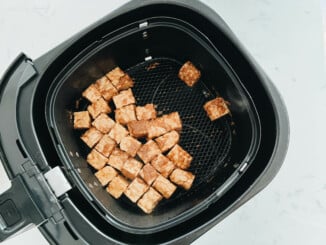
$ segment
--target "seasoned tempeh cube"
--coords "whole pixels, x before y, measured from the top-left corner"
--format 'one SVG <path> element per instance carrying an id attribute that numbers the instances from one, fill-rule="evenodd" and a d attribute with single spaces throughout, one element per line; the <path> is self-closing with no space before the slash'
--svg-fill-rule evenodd
<path id="1" fill-rule="evenodd" d="M 80 138 L 88 145 L 88 147 L 92 148 L 96 143 L 100 141 L 100 140 L 103 136 L 103 134 L 95 128 L 93 127 L 92 127 L 86 131 Z"/>
<path id="2" fill-rule="evenodd" d="M 138 151 L 137 154 L 143 161 L 144 163 L 148 163 L 149 162 L 155 157 L 162 152 L 160 150 L 156 143 L 152 140 L 149 140 L 148 142 L 143 145 L 142 146 Z"/>
<path id="3" fill-rule="evenodd" d="M 116 122 L 117 122 L 124 125 L 132 121 L 136 120 L 135 107 L 135 105 L 131 104 L 132 105 L 128 105 L 115 110 L 115 118 Z"/>
<path id="4" fill-rule="evenodd" d="M 103 133 L 108 133 L 112 128 L 115 124 L 114 120 L 110 118 L 107 114 L 103 113 L 101 113 L 92 123 L 93 126 L 97 129 Z"/>
<path id="5" fill-rule="evenodd" d="M 150 187 L 149 189 L 139 200 L 137 204 L 145 213 L 150 214 L 161 200 L 162 200 L 162 197 L 154 188 Z"/>
<path id="6" fill-rule="evenodd" d="M 190 167 L 190 164 L 193 158 L 188 152 L 184 150 L 181 146 L 177 144 L 177 145 L 174 146 L 167 155 L 168 158 L 178 167 L 182 169 L 186 169 Z"/>
<path id="7" fill-rule="evenodd" d="M 146 137 L 148 133 L 148 126 L 149 122 L 144 120 L 139 120 L 141 121 L 134 121 L 130 122 L 127 124 L 128 128 L 128 130 L 133 137 L 138 138 Z"/>
<path id="8" fill-rule="evenodd" d="M 108 77 L 110 81 L 111 81 L 114 86 L 119 83 L 119 79 L 126 74 L 124 72 L 120 67 L 115 67 L 115 68 L 111 70 L 111 71 L 106 74 L 106 77 Z"/>
<path id="9" fill-rule="evenodd" d="M 155 180 L 158 176 L 159 175 L 157 171 L 155 169 L 151 164 L 146 164 L 141 170 L 139 174 L 140 177 L 149 185 L 151 185 Z"/>
<path id="10" fill-rule="evenodd" d="M 95 173 L 96 178 L 98 179 L 102 186 L 104 186 L 108 184 L 118 173 L 115 169 L 109 166 L 105 166 L 105 167 L 101 169 Z"/>
<path id="11" fill-rule="evenodd" d="M 131 158 L 129 158 L 124 164 L 121 170 L 122 174 L 129 179 L 133 179 L 137 176 L 143 165 L 143 164 L 135 159 Z"/>
<path id="12" fill-rule="evenodd" d="M 194 86 L 199 79 L 201 75 L 201 72 L 189 61 L 187 61 L 180 69 L 178 74 L 179 78 L 183 81 L 189 86 L 191 87 Z"/>
<path id="13" fill-rule="evenodd" d="M 120 108 L 127 105 L 134 104 L 136 103 L 136 101 L 133 94 L 131 89 L 127 89 L 129 90 L 124 90 L 122 91 L 117 95 L 113 97 L 113 101 L 116 107 L 116 108 Z"/>
<path id="14" fill-rule="evenodd" d="M 94 119 L 99 115 L 102 113 L 110 113 L 111 111 L 111 109 L 106 101 L 102 98 L 100 98 L 100 99 L 96 101 L 87 107 L 88 112 L 90 113 L 93 119 Z"/>
<path id="15" fill-rule="evenodd" d="M 156 179 L 153 184 L 153 187 L 159 192 L 167 199 L 170 198 L 175 191 L 176 190 L 176 186 L 167 179 L 160 175 L 156 178 Z"/>
<path id="16" fill-rule="evenodd" d="M 108 160 L 108 164 L 116 169 L 121 171 L 122 168 L 124 163 L 126 162 L 129 157 L 129 155 L 125 152 L 119 149 L 120 148 L 115 148 L 111 153 L 109 158 Z"/>
<path id="17" fill-rule="evenodd" d="M 100 99 L 101 98 L 101 94 L 100 92 L 95 85 L 96 84 L 91 84 L 82 94 L 83 98 L 84 97 L 92 103 L 93 103 Z"/>
<path id="18" fill-rule="evenodd" d="M 141 196 L 148 190 L 148 186 L 147 185 L 143 180 L 139 178 L 135 178 L 123 193 L 134 203 L 136 203 Z"/>
<path id="19" fill-rule="evenodd" d="M 129 183 L 125 178 L 120 175 L 117 175 L 117 176 L 113 178 L 111 182 L 109 184 L 106 190 L 107 190 L 107 192 L 111 194 L 114 198 L 118 199 L 123 193 L 127 188 L 129 184 Z"/>
<path id="20" fill-rule="evenodd" d="M 118 92 L 117 90 L 106 76 L 103 76 L 103 77 L 99 79 L 96 81 L 96 85 L 102 96 L 105 100 L 110 101 L 113 97 L 114 96 L 118 94 Z"/>
<path id="21" fill-rule="evenodd" d="M 122 139 L 120 143 L 120 149 L 128 153 L 130 156 L 135 157 L 137 153 L 137 152 L 141 146 L 141 142 L 140 142 L 131 136 L 127 136 Z"/>
<path id="22" fill-rule="evenodd" d="M 165 152 L 170 149 L 179 142 L 180 137 L 178 132 L 174 131 L 171 131 L 155 139 L 155 141 L 158 145 L 161 151 L 164 152 Z"/>
<path id="23" fill-rule="evenodd" d="M 97 145 L 96 144 L 95 149 L 103 155 L 107 157 L 109 156 L 115 147 L 116 144 L 114 140 L 109 137 L 108 135 L 104 135 Z"/>
<path id="24" fill-rule="evenodd" d="M 151 162 L 152 166 L 159 172 L 160 172 L 163 177 L 167 178 L 174 169 L 175 168 L 175 164 L 171 161 L 165 156 L 161 154 L 160 154 L 154 158 Z"/>
<path id="25" fill-rule="evenodd" d="M 113 84 L 119 91 L 128 89 L 134 86 L 134 82 L 131 77 L 127 74 L 123 75 L 119 80 L 115 80 L 114 79 Z"/>
<path id="26" fill-rule="evenodd" d="M 126 137 L 129 134 L 125 127 L 124 128 L 121 124 L 117 123 L 113 126 L 113 127 L 109 133 L 109 136 L 113 139 L 119 144 L 122 138 Z"/>
<path id="27" fill-rule="evenodd" d="M 103 168 L 106 164 L 108 161 L 108 159 L 104 156 L 95 150 L 93 149 L 87 156 L 87 162 L 95 169 L 99 170 Z"/>
<path id="28" fill-rule="evenodd" d="M 230 112 L 225 101 L 222 97 L 219 97 L 205 103 L 204 108 L 207 114 L 211 121 L 213 121 L 229 113 Z"/>
<path id="29" fill-rule="evenodd" d="M 147 104 L 144 106 L 137 106 L 136 108 L 136 112 L 137 120 L 144 120 L 155 119 L 157 115 L 156 108 L 155 110 L 154 104 Z"/>
<path id="30" fill-rule="evenodd" d="M 180 131 L 182 128 L 182 122 L 180 116 L 178 112 L 173 112 L 171 113 L 163 116 L 163 118 L 164 124 L 167 130 L 168 131 L 175 130 Z"/>
<path id="31" fill-rule="evenodd" d="M 191 187 L 195 178 L 195 175 L 194 175 L 190 172 L 180 169 L 176 169 L 171 173 L 170 178 L 170 180 L 176 184 L 182 187 L 187 190 L 189 190 Z"/>
<path id="32" fill-rule="evenodd" d="M 91 119 L 89 114 L 88 111 L 82 111 L 78 112 L 74 112 L 74 128 L 77 129 L 85 129 L 90 128 L 91 124 Z"/>
<path id="33" fill-rule="evenodd" d="M 149 121 L 148 126 L 148 132 L 147 137 L 150 139 L 160 136 L 164 134 L 168 131 L 164 120 L 163 117 L 159 117 L 161 118 L 152 119 L 154 120 Z"/>

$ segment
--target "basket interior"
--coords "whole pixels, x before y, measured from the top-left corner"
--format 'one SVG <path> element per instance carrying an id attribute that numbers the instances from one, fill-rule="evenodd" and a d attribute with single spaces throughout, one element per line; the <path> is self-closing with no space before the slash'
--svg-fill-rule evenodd
<path id="1" fill-rule="evenodd" d="M 57 76 L 47 96 L 48 104 L 47 108 L 49 127 L 57 146 L 58 153 L 64 165 L 70 168 L 76 175 L 75 184 L 82 190 L 89 201 L 110 223 L 125 229 L 136 229 L 142 231 L 156 227 L 164 227 L 193 215 L 206 207 L 217 198 L 216 193 L 230 184 L 230 177 L 239 170 L 242 163 L 250 161 L 259 145 L 259 122 L 250 98 L 242 87 L 241 82 L 220 54 L 196 30 L 172 20 L 158 21 L 157 24 L 154 20 L 145 28 L 128 28 L 120 33 L 102 40 L 80 54 Z M 83 89 L 116 66 L 121 66 L 135 81 L 134 92 L 138 105 L 153 103 L 158 106 L 157 110 L 163 114 L 178 111 L 183 122 L 180 145 L 186 149 L 194 158 L 190 169 L 197 177 L 191 190 L 187 192 L 178 189 L 171 199 L 161 202 L 151 215 L 146 215 L 135 205 L 123 198 L 116 200 L 109 195 L 96 179 L 93 171 L 86 162 L 85 158 L 90 150 L 82 142 L 79 137 L 82 132 L 74 131 L 72 123 L 72 113 L 85 108 L 87 102 L 80 97 Z M 210 121 L 202 108 L 204 103 L 219 95 L 230 103 L 231 116 L 226 116 L 214 122 Z M 202 78 L 195 87 L 190 88 L 177 78 L 177 73 L 182 64 L 189 59 L 202 71 Z"/>

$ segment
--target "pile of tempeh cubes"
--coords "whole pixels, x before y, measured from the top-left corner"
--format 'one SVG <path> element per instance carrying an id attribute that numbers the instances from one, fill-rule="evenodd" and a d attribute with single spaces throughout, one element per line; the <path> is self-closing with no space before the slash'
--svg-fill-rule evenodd
<path id="1" fill-rule="evenodd" d="M 154 104 L 147 104 L 143 106 L 136 106 L 136 101 L 131 89 L 134 85 L 132 78 L 118 67 L 116 67 L 85 90 L 82 95 L 91 103 L 86 110 L 74 113 L 74 129 L 88 129 L 80 138 L 92 149 L 87 157 L 87 162 L 97 171 L 95 175 L 103 186 L 107 186 L 105 190 L 118 200 L 123 193 L 131 202 L 135 203 L 146 213 L 151 213 L 163 197 L 167 199 L 172 196 L 178 185 L 188 191 L 191 187 L 196 176 L 187 170 L 190 166 L 193 157 L 178 144 L 182 127 L 182 123 L 179 113 L 175 112 L 158 117 Z M 205 103 L 203 107 L 211 121 L 215 120 L 230 113 L 227 104 L 221 96 Z M 202 73 L 188 60 L 179 71 L 178 76 L 188 87 L 194 87 Z M 112 111 L 110 104 L 112 100 L 115 108 L 113 120 L 109 115 Z"/>
<path id="2" fill-rule="evenodd" d="M 186 190 L 190 189 L 195 178 L 193 174 L 187 170 L 190 166 L 193 157 L 178 144 L 182 127 L 182 122 L 178 111 L 158 117 L 154 104 L 148 104 L 141 106 L 136 106 L 136 102 L 131 88 L 134 86 L 134 82 L 130 76 L 117 67 L 88 87 L 82 94 L 90 103 L 86 111 L 74 112 L 74 129 L 88 129 L 82 134 L 81 138 L 91 150 L 87 157 L 87 162 L 97 171 L 95 175 L 99 181 L 114 198 L 118 199 L 123 194 L 139 207 L 146 213 L 151 213 L 163 197 L 167 199 L 171 197 L 179 185 Z M 110 104 L 112 100 L 115 107 L 114 118 L 109 116 L 112 112 Z"/>

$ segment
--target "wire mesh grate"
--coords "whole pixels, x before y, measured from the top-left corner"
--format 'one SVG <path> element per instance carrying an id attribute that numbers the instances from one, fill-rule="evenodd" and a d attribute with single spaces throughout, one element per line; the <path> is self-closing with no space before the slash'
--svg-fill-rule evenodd
<path id="1" fill-rule="evenodd" d="M 148 103 L 154 103 L 157 107 L 158 114 L 166 114 L 171 112 L 178 111 L 181 117 L 183 124 L 180 141 L 180 145 L 194 157 L 189 170 L 196 175 L 195 181 L 190 191 L 186 192 L 178 188 L 178 192 L 172 196 L 169 202 L 184 195 L 191 195 L 203 183 L 212 177 L 215 173 L 218 167 L 226 157 L 230 149 L 232 137 L 228 116 L 213 122 L 209 120 L 203 108 L 204 103 L 216 96 L 207 89 L 201 80 L 192 88 L 185 85 L 177 76 L 181 64 L 173 59 L 165 58 L 157 58 L 139 64 L 126 70 L 135 81 L 133 92 L 137 101 L 137 105 L 144 105 Z"/>

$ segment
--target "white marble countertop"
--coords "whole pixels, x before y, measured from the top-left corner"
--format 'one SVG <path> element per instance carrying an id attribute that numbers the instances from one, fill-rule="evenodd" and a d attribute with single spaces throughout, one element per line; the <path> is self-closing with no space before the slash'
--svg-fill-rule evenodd
<path id="1" fill-rule="evenodd" d="M 217 11 L 224 19 L 249 51 L 256 59 L 270 77 L 283 96 L 288 109 L 291 125 L 291 136 L 288 154 L 279 174 L 267 188 L 199 239 L 193 244 L 215 244 L 286 245 L 290 244 L 303 245 L 309 244 L 322 245 L 326 243 L 326 105 L 325 57 L 323 35 L 321 6 L 319 0 L 217 0 L 206 0 L 205 2 Z M 22 51 L 32 58 L 36 58 L 88 25 L 127 1 L 119 0 L 99 0 L 95 1 L 75 0 L 66 1 L 62 0 L 13 0 L 9 1 L 0 1 L 0 75 L 4 72 L 12 60 Z M 36 228 L 2 243 L 6 245 L 19 244 L 48 244 Z"/>

